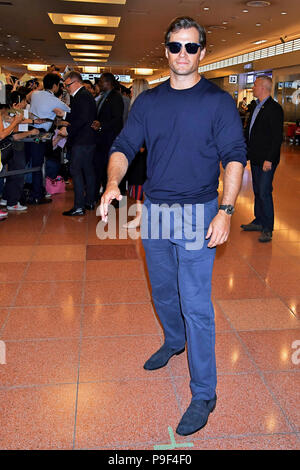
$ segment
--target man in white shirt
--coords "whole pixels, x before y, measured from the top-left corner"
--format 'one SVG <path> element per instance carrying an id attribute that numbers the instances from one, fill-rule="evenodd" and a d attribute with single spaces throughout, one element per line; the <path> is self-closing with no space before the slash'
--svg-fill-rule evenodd
<path id="1" fill-rule="evenodd" d="M 47 121 L 42 124 L 37 124 L 33 123 L 33 126 L 48 133 L 59 110 L 66 112 L 70 111 L 69 107 L 55 96 L 59 88 L 60 78 L 57 74 L 49 73 L 43 78 L 44 90 L 42 91 L 37 91 L 32 94 L 31 99 L 30 113 L 38 119 L 46 119 Z M 51 202 L 51 199 L 45 199 L 44 196 L 43 180 L 42 171 L 38 171 L 33 173 L 32 174 L 32 192 L 28 204 L 43 204 Z M 32 142 L 28 142 L 25 147 L 27 156 L 27 160 L 31 161 L 33 167 L 42 167 L 44 160 L 46 145 L 44 142 L 36 143 Z"/>

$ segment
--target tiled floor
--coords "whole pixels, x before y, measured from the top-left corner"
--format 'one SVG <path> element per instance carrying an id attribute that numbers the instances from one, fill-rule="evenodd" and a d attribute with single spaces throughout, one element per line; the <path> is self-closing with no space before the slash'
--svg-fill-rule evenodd
<path id="1" fill-rule="evenodd" d="M 0 364 L 0 449 L 152 449 L 157 445 L 170 444 L 169 426 L 174 429 L 190 401 L 189 378 L 186 354 L 172 358 L 167 367 L 155 372 L 146 372 L 143 368 L 144 360 L 162 344 L 162 332 L 152 306 L 141 243 L 132 239 L 100 240 L 95 233 L 99 220 L 93 212 L 79 219 L 65 219 L 60 212 L 72 206 L 72 191 L 55 197 L 52 204 L 31 208 L 24 214 L 10 214 L 8 220 L 0 223 L 0 339 L 6 348 L 6 364 Z M 176 443 L 193 444 L 193 449 L 300 449 L 300 411 L 299 407 L 300 361 L 300 320 L 300 149 L 283 147 L 282 162 L 277 171 L 274 184 L 276 227 L 272 243 L 264 245 L 257 242 L 258 233 L 241 233 L 240 224 L 251 220 L 253 201 L 249 168 L 245 172 L 242 190 L 232 222 L 232 229 L 229 242 L 218 249 L 214 272 L 213 289 L 217 333 L 216 346 L 218 373 L 218 404 L 205 429 L 185 439 L 175 434 Z"/>

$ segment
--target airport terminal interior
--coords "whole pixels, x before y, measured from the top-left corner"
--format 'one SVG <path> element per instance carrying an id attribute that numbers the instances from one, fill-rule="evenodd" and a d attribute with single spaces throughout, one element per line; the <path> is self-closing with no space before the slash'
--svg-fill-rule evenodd
<path id="1" fill-rule="evenodd" d="M 21 172 L 23 180 L 22 199 L 13 207 L 6 207 L 4 190 L 10 177 L 9 160 L 0 174 L 0 450 L 185 450 L 299 450 L 300 446 L 300 204 L 300 0 L 252 1 L 240 0 L 26 0 L 0 1 L 0 101 L 4 106 L 8 88 L 11 93 L 19 88 L 42 90 L 44 76 L 51 71 L 64 80 L 64 75 L 73 70 L 80 72 L 97 101 L 97 85 L 103 73 L 112 73 L 125 95 L 136 79 L 145 79 L 151 89 L 166 83 L 170 76 L 163 35 L 174 17 L 191 17 L 206 29 L 207 53 L 199 65 L 199 74 L 231 95 L 240 113 L 242 124 L 246 127 L 255 82 L 260 75 L 272 79 L 271 96 L 283 108 L 284 118 L 280 161 L 273 180 L 275 220 L 272 241 L 260 244 L 258 231 L 243 231 L 240 226 L 253 220 L 254 198 L 250 162 L 245 168 L 227 242 L 217 247 L 212 280 L 212 297 L 216 326 L 217 404 L 205 427 L 190 435 L 183 436 L 176 433 L 178 423 L 191 401 L 190 378 L 187 351 L 171 358 L 165 367 L 150 371 L 144 369 L 144 362 L 164 344 L 163 330 L 153 302 L 145 253 L 139 229 L 124 228 L 120 214 L 121 208 L 135 204 L 135 195 L 127 191 L 118 207 L 110 206 L 109 217 L 117 216 L 115 236 L 105 238 L 98 203 L 78 216 L 66 217 L 61 214 L 73 206 L 74 184 L 70 175 L 66 147 L 59 148 L 60 165 L 66 173 L 60 175 L 61 192 L 54 194 L 54 180 L 46 175 L 50 165 L 43 164 L 44 183 L 51 181 L 41 201 L 25 203 L 35 174 L 28 162 Z M 224 170 L 221 166 L 219 202 L 223 195 Z M 43 142 L 34 135 L 29 144 L 38 146 Z"/>

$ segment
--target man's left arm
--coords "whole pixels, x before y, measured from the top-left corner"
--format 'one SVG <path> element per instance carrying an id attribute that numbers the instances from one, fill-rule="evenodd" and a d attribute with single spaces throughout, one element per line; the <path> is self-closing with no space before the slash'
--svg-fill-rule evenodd
<path id="1" fill-rule="evenodd" d="M 228 163 L 225 169 L 223 181 L 223 195 L 221 205 L 230 205 L 234 206 L 241 187 L 244 169 L 243 163 L 233 161 Z M 208 245 L 209 249 L 222 244 L 227 241 L 230 231 L 231 219 L 232 215 L 228 215 L 224 210 L 219 210 L 218 214 L 215 217 L 210 224 L 206 237 L 206 239 L 210 238 Z"/>
<path id="2" fill-rule="evenodd" d="M 282 143 L 283 137 L 283 130 L 284 116 L 282 107 L 276 104 L 270 111 L 269 125 L 271 146 L 270 144 L 269 152 L 263 165 L 263 171 L 269 171 L 272 169 L 272 165 L 278 160 L 278 153 L 280 153 L 280 148 Z"/>
<path id="3" fill-rule="evenodd" d="M 241 187 L 244 169 L 247 163 L 246 156 L 246 145 L 241 120 L 234 101 L 228 93 L 224 93 L 221 98 L 217 110 L 214 121 L 214 137 L 218 151 L 219 157 L 225 170 L 223 182 L 223 195 L 221 205 L 230 205 L 234 206 Z M 208 245 L 210 249 L 227 241 L 230 230 L 231 215 L 228 215 L 224 210 L 220 210 L 211 222 L 205 239 L 210 239 Z"/>

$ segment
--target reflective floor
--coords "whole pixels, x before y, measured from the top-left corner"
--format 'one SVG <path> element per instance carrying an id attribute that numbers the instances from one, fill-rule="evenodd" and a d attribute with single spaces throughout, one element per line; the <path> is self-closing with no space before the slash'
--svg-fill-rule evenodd
<path id="1" fill-rule="evenodd" d="M 9 215 L 9 220 L 0 223 L 0 290 L 0 345 L 6 364 L 0 364 L 0 449 L 152 449 L 156 446 L 170 444 L 170 436 L 190 401 L 188 366 L 185 354 L 171 359 L 167 367 L 150 373 L 143 369 L 144 362 L 163 342 L 162 332 L 152 307 L 141 242 L 130 239 L 99 240 L 95 231 L 99 220 L 93 212 L 79 219 L 62 217 L 61 212 L 72 207 L 72 190 L 55 197 L 53 204 L 30 208 L 26 213 Z M 272 244 L 259 244 L 257 233 L 242 233 L 239 226 L 252 220 L 253 200 L 249 167 L 245 172 L 242 190 L 232 222 L 230 241 L 218 249 L 213 281 L 213 299 L 215 308 L 217 336 L 216 343 L 218 373 L 217 406 L 206 427 L 194 435 L 184 438 L 175 434 L 176 443 L 183 449 L 300 449 L 300 410 L 299 406 L 300 358 L 300 149 L 285 146 L 282 153 L 282 161 L 275 176 L 274 193 L 276 224 Z"/>

